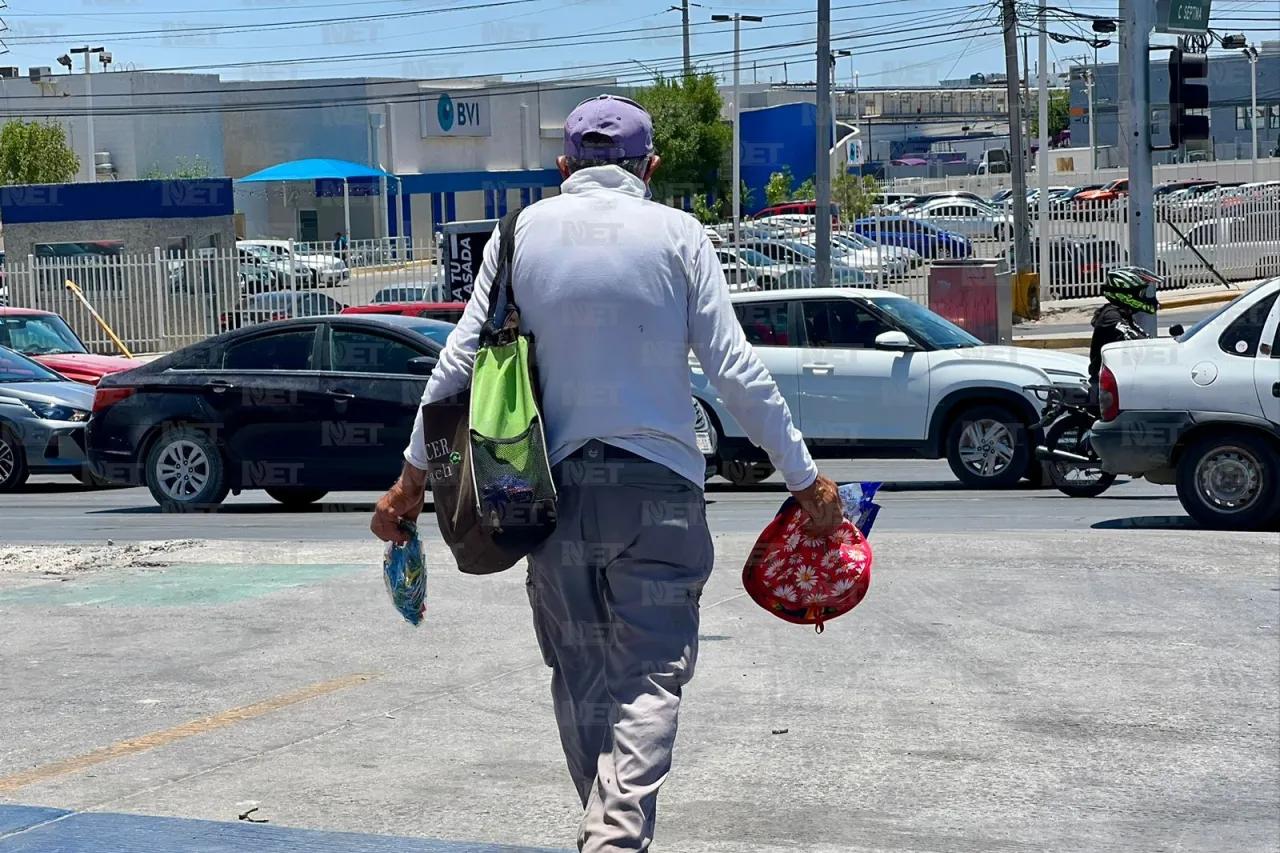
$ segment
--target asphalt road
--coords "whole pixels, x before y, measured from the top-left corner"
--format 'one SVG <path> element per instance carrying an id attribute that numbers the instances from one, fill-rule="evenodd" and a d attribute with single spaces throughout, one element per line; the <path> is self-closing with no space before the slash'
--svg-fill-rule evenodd
<path id="1" fill-rule="evenodd" d="M 367 522 L 376 493 L 335 493 L 307 512 L 288 511 L 260 491 L 229 498 L 221 511 L 214 514 L 168 514 L 161 512 L 147 490 L 138 488 L 87 491 L 69 478 L 34 477 L 24 493 L 0 496 L 0 543 L 118 542 L 197 538 L 302 541 L 362 540 L 368 537 Z M 975 531 L 1083 530 L 1092 527 L 1163 527 L 1188 523 L 1172 489 L 1140 482 L 1122 482 L 1101 497 L 1093 500 L 1072 500 L 1051 489 L 1032 489 L 1026 484 L 1011 491 L 971 491 L 959 485 L 944 461 L 826 462 L 822 469 L 838 481 L 885 481 L 882 514 L 877 524 L 887 530 L 904 532 Z M 759 533 L 786 497 L 785 488 L 777 476 L 757 487 L 742 489 L 716 478 L 708 485 L 709 517 L 715 529 L 735 533 Z"/>
<path id="2" fill-rule="evenodd" d="M 1222 304 L 1163 311 L 1158 314 L 1158 336 L 1168 337 L 1171 325 L 1180 324 L 1188 328 L 1220 309 Z M 1087 322 L 1047 322 L 1033 326 L 1015 326 L 1015 337 L 1034 337 L 1038 335 L 1090 335 L 1093 327 Z"/>

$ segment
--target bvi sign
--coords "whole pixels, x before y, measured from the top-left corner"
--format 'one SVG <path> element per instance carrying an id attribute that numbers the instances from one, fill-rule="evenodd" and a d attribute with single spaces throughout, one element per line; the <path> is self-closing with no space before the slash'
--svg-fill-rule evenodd
<path id="1" fill-rule="evenodd" d="M 490 135 L 490 122 L 488 96 L 484 95 L 472 97 L 454 97 L 447 93 L 428 95 L 420 104 L 421 130 L 423 137 L 484 137 Z"/>

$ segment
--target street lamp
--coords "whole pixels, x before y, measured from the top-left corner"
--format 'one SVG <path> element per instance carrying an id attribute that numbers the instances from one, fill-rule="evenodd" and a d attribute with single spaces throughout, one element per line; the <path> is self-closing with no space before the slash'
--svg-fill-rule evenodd
<path id="1" fill-rule="evenodd" d="M 740 224 L 741 147 L 740 142 L 740 22 L 745 21 L 758 23 L 764 21 L 763 17 L 738 14 L 731 15 L 713 14 L 711 20 L 719 23 L 732 22 L 734 26 L 733 93 L 732 190 L 733 239 L 735 243 L 739 240 Z"/>
<path id="2" fill-rule="evenodd" d="M 1258 135 L 1257 120 L 1258 116 L 1257 101 L 1257 74 L 1258 52 L 1255 46 L 1248 46 L 1241 51 L 1251 65 L 1251 93 L 1250 124 L 1252 135 L 1252 160 L 1251 169 L 1252 181 L 1256 183 L 1258 179 Z"/>
<path id="3" fill-rule="evenodd" d="M 70 71 L 72 67 L 71 55 L 84 55 L 84 63 L 87 137 L 88 151 L 87 164 L 88 182 L 96 182 L 96 150 L 92 109 L 91 56 L 102 55 L 104 68 L 111 60 L 111 55 L 102 47 L 86 46 L 71 48 L 68 53 L 58 57 L 58 62 Z"/>

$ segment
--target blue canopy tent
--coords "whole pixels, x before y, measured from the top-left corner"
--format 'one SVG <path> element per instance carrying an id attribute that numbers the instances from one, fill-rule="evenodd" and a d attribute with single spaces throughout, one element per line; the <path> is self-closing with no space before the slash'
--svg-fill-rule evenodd
<path id="1" fill-rule="evenodd" d="M 351 234 L 350 229 L 349 180 L 353 178 L 365 178 L 394 179 L 397 183 L 397 196 L 400 196 L 399 177 L 385 171 L 354 162 L 327 158 L 313 158 L 286 162 L 272 166 L 238 179 L 237 183 L 282 182 L 328 180 L 343 180 L 343 190 L 345 232 L 349 241 Z M 398 219 L 402 215 L 400 204 L 396 204 L 398 233 L 403 235 L 403 222 Z"/>

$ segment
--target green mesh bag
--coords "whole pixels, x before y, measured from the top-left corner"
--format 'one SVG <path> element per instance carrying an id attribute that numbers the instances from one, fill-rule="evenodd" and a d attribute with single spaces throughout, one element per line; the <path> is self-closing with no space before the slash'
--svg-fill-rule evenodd
<path id="1" fill-rule="evenodd" d="M 515 227 L 519 209 L 505 216 L 499 226 L 499 260 L 491 290 L 488 316 L 480 336 L 472 377 L 469 419 L 469 458 L 480 527 L 502 548 L 530 550 L 554 532 L 556 519 L 556 494 L 541 415 L 533 335 L 520 332 L 520 314 L 511 285 Z"/>

